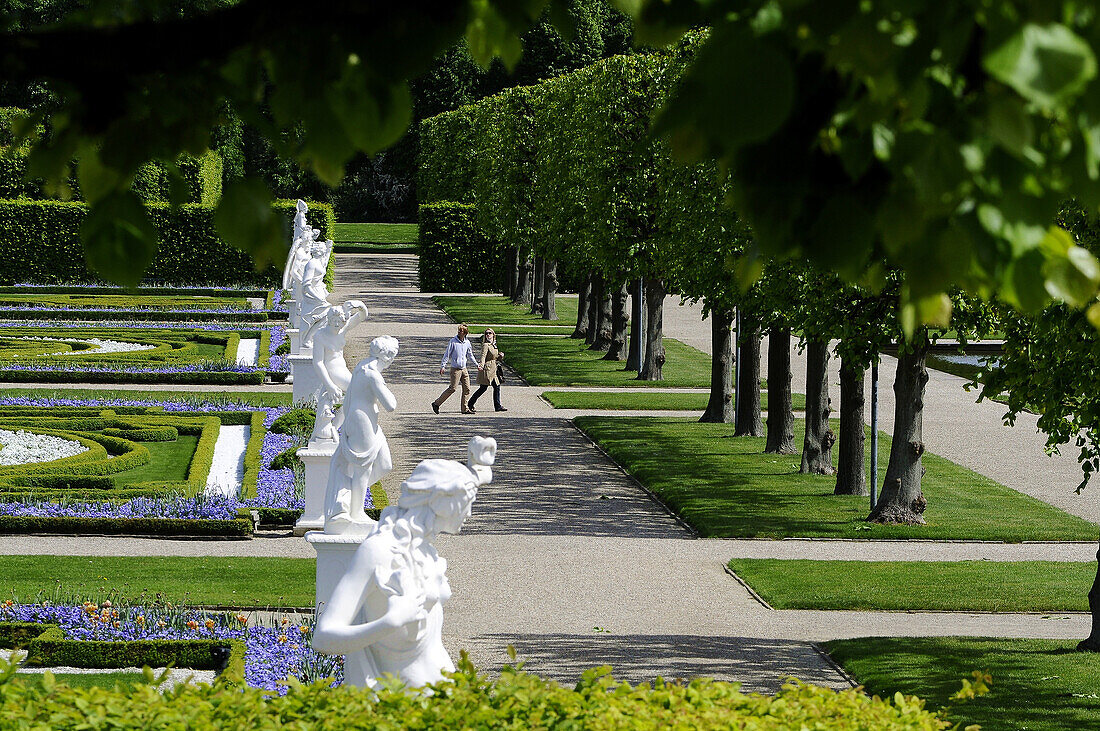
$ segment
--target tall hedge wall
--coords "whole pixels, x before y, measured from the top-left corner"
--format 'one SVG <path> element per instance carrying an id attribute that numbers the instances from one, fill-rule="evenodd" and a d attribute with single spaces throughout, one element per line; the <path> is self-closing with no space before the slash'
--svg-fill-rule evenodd
<path id="1" fill-rule="evenodd" d="M 184 202 L 211 206 L 216 204 L 221 195 L 222 185 L 222 161 L 217 152 L 209 151 L 200 157 L 182 156 L 177 162 L 177 166 L 187 186 L 187 193 Z M 26 148 L 0 147 L 0 199 L 10 199 L 23 198 L 35 200 L 47 199 L 41 180 L 25 178 L 27 166 L 27 152 Z M 146 203 L 162 203 L 171 201 L 169 173 L 165 165 L 158 162 L 152 162 L 140 168 L 134 178 L 131 188 Z M 74 166 L 74 173 L 68 182 L 72 192 L 72 199 L 78 201 L 82 200 Z"/>
<path id="2" fill-rule="evenodd" d="M 504 268 L 504 248 L 487 234 L 479 225 L 475 208 L 469 204 L 445 202 L 420 206 L 419 216 L 419 245 L 418 274 L 421 291 L 433 292 L 478 292 L 501 291 Z"/>
<path id="3" fill-rule="evenodd" d="M 674 89 L 702 36 L 694 33 L 668 52 L 612 57 L 575 72 L 528 87 L 516 87 L 474 104 L 424 120 L 421 125 L 420 190 L 423 203 L 451 200 L 473 204 L 488 235 L 506 245 L 561 261 L 569 268 L 600 269 L 613 281 L 650 274 L 665 278 L 669 263 L 662 260 L 674 238 L 689 237 L 714 228 L 697 217 L 706 206 L 682 207 L 684 180 L 696 181 L 689 194 L 703 200 L 720 201 L 724 195 L 712 164 L 699 166 L 706 173 L 685 177 L 682 168 L 673 167 L 670 144 L 653 134 L 653 117 Z"/>
<path id="4" fill-rule="evenodd" d="M 73 202 L 9 200 L 0 202 L 0 272 L 0 283 L 83 283 L 97 281 L 86 267 L 78 230 L 86 213 L 85 204 Z M 250 283 L 272 285 L 281 279 L 281 273 L 273 268 L 257 273 L 249 255 L 222 242 L 215 233 L 213 222 L 214 207 L 192 204 L 172 208 L 164 203 L 149 206 L 160 240 L 159 249 L 146 275 L 148 280 L 174 284 L 234 285 Z M 310 203 L 310 222 L 328 238 L 333 234 L 335 217 L 329 204 Z M 288 242 L 294 213 L 294 201 L 277 201 L 274 205 L 285 217 Z"/>

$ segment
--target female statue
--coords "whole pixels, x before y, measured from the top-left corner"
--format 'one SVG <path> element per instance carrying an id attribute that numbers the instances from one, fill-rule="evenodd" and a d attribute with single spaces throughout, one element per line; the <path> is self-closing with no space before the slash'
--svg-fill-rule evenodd
<path id="1" fill-rule="evenodd" d="M 302 339 L 303 345 L 309 343 L 312 348 L 312 362 L 324 390 L 332 391 L 336 403 L 341 402 L 353 375 L 347 367 L 343 354 L 347 333 L 368 318 L 368 312 L 365 304 L 357 300 L 348 300 L 338 306 L 326 306 L 327 310 L 307 331 Z"/>
<path id="2" fill-rule="evenodd" d="M 315 241 L 311 248 L 311 259 L 307 262 L 303 271 L 300 293 L 296 293 L 295 299 L 299 302 L 300 311 L 301 329 L 307 329 L 322 316 L 329 305 L 327 298 L 329 293 L 324 282 L 327 266 L 327 257 L 333 242 L 330 240 L 325 242 Z M 303 347 L 310 347 L 312 341 L 307 336 L 302 339 Z"/>
<path id="3" fill-rule="evenodd" d="M 435 459 L 422 461 L 403 484 L 397 505 L 385 508 L 376 527 L 359 546 L 327 605 L 321 609 L 312 642 L 318 652 L 346 655 L 344 680 L 351 685 L 370 687 L 386 672 L 401 679 L 409 686 L 418 687 L 442 680 L 444 673 L 455 669 L 442 641 L 443 604 L 452 596 L 446 576 L 446 560 L 440 557 L 431 542 L 441 533 L 458 533 L 470 512 L 478 487 L 491 481 L 496 451 L 496 440 L 474 436 L 469 445 L 469 463 Z"/>
<path id="4" fill-rule="evenodd" d="M 331 463 L 325 498 L 325 533 L 368 533 L 375 523 L 364 511 L 365 499 L 371 486 L 392 470 L 393 464 L 387 441 L 378 421 L 380 410 L 393 411 L 397 405 L 396 399 L 385 383 L 382 373 L 394 360 L 398 352 L 398 342 L 394 337 L 382 336 L 371 341 L 369 356 L 356 366 L 342 407 L 331 424 L 340 430 L 339 445 Z"/>

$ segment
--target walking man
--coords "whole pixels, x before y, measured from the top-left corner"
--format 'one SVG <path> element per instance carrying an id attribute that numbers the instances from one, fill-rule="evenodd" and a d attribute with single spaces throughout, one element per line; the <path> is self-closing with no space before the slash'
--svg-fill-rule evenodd
<path id="1" fill-rule="evenodd" d="M 480 371 L 481 367 L 472 353 L 472 346 L 467 337 L 468 331 L 467 325 L 461 324 L 458 328 L 456 337 L 452 338 L 448 344 L 442 359 L 440 370 L 440 375 L 444 375 L 449 367 L 450 373 L 450 379 L 449 386 L 432 404 L 433 411 L 438 415 L 440 406 L 455 392 L 457 387 L 461 383 L 461 413 L 474 413 L 474 409 L 468 407 L 468 400 L 471 392 L 470 379 L 466 364 L 468 359 Z"/>

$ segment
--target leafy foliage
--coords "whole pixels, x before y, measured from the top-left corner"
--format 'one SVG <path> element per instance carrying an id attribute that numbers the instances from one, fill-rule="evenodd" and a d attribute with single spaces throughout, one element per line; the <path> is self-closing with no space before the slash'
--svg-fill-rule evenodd
<path id="1" fill-rule="evenodd" d="M 500 276 L 503 270 L 503 249 L 496 241 L 486 234 L 478 224 L 473 206 L 457 203 L 439 203 L 431 205 L 421 205 L 420 212 L 418 275 L 421 290 L 441 292 L 455 291 L 468 292 L 501 291 Z"/>

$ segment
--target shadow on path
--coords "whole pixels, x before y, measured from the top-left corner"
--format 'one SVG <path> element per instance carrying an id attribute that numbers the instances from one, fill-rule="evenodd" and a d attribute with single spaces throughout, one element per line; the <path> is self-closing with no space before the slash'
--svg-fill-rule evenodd
<path id="1" fill-rule="evenodd" d="M 464 533 L 607 536 L 626 537 L 691 537 L 671 515 L 609 461 L 566 421 L 542 418 L 495 419 L 491 424 L 399 415 L 389 423 L 388 432 L 401 449 L 394 452 L 396 481 L 404 479 L 419 460 L 444 456 L 464 460 L 470 436 L 481 434 L 493 436 L 498 442 L 498 456 L 494 471 L 494 482 L 480 489 L 472 516 L 463 529 Z"/>
<path id="2" fill-rule="evenodd" d="M 482 656 L 504 654 L 509 644 L 517 650 L 517 660 L 526 662 L 525 669 L 565 684 L 574 684 L 586 668 L 610 665 L 615 678 L 633 683 L 651 682 L 658 676 L 670 679 L 705 677 L 740 682 L 744 692 L 776 692 L 793 673 L 802 681 L 835 687 L 846 687 L 838 673 L 825 661 L 814 647 L 806 643 L 750 637 L 723 637 L 680 635 L 622 635 L 600 634 L 594 630 L 592 635 L 552 634 L 495 634 L 478 636 L 470 641 L 471 652 Z"/>

